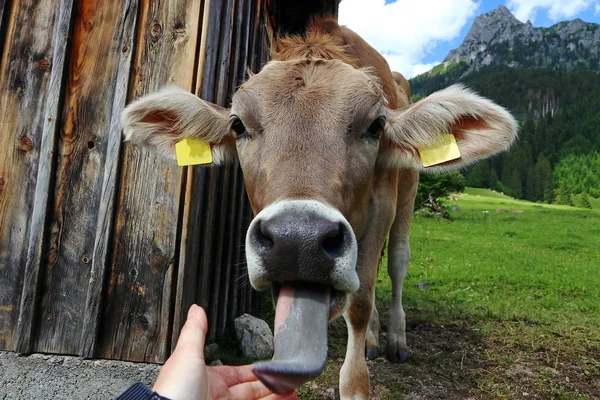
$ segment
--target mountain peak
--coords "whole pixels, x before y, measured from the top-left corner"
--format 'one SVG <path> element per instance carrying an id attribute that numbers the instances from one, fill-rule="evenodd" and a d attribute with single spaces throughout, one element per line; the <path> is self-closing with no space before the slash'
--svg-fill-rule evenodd
<path id="1" fill-rule="evenodd" d="M 501 5 L 494 10 L 482 15 L 490 14 L 502 16 L 508 18 L 515 18 L 513 14 L 508 10 L 508 8 L 503 5 Z"/>
<path id="2" fill-rule="evenodd" d="M 481 48 L 481 45 L 489 44 L 494 41 L 499 42 L 508 40 L 513 36 L 515 31 L 525 29 L 534 29 L 530 24 L 524 24 L 517 19 L 503 4 L 496 9 L 480 15 L 476 17 L 466 37 L 460 47 L 450 52 L 445 61 L 457 61 L 468 59 L 471 57 L 474 48 Z"/>
<path id="3" fill-rule="evenodd" d="M 508 22 L 513 23 L 522 24 L 509 10 L 508 8 L 503 5 L 501 5 L 493 10 L 483 14 L 479 15 L 476 20 L 484 21 L 488 23 L 494 23 L 496 24 L 500 22 Z"/>
<path id="4" fill-rule="evenodd" d="M 499 64 L 514 67 L 524 66 L 543 67 L 564 67 L 568 69 L 586 67 L 595 71 L 600 70 L 600 25 L 587 23 L 580 19 L 560 22 L 549 28 L 534 28 L 530 21 L 524 23 L 518 20 L 505 6 L 501 5 L 497 8 L 476 17 L 469 31 L 462 44 L 456 49 L 451 51 L 443 62 L 448 63 L 467 62 L 469 71 L 476 70 L 483 66 L 494 64 Z"/>

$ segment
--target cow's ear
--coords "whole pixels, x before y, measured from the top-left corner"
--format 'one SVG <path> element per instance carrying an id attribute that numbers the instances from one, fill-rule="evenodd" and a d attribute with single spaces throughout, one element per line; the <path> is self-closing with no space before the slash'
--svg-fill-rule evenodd
<path id="1" fill-rule="evenodd" d="M 395 168 L 411 168 L 426 171 L 439 172 L 457 169 L 501 151 L 508 149 L 517 136 L 518 126 L 515 120 L 507 110 L 459 85 L 455 85 L 447 89 L 437 92 L 422 100 L 403 109 L 389 111 L 381 151 L 378 162 L 383 166 Z M 428 152 L 428 160 L 423 160 L 421 155 Z M 428 166 L 437 157 L 439 162 Z M 453 145 L 454 140 L 458 148 L 458 153 Z"/>
<path id="2" fill-rule="evenodd" d="M 126 107 L 122 116 L 122 124 L 125 140 L 155 151 L 167 159 L 177 160 L 175 144 L 186 138 L 192 138 L 210 143 L 213 161 L 213 165 L 223 165 L 234 160 L 237 156 L 235 141 L 229 132 L 229 126 L 228 122 L 229 110 L 202 100 L 196 96 L 180 88 L 170 87 L 147 95 L 133 102 Z"/>

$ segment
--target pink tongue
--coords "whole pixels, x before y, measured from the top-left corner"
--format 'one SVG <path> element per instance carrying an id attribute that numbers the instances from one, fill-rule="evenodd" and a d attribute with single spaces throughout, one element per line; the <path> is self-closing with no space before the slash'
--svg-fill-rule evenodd
<path id="1" fill-rule="evenodd" d="M 275 352 L 273 360 L 254 364 L 253 371 L 260 380 L 275 393 L 282 394 L 290 392 L 300 387 L 305 383 L 318 377 L 324 369 L 327 355 L 327 327 L 329 314 L 330 288 L 322 285 L 303 283 L 282 284 L 276 308 L 275 325 Z"/>
<path id="2" fill-rule="evenodd" d="M 279 329 L 284 323 L 288 317 L 291 310 L 293 301 L 294 299 L 295 289 L 294 285 L 288 284 L 283 284 L 281 286 L 276 306 L 276 311 L 274 325 L 274 335 L 277 336 Z"/>

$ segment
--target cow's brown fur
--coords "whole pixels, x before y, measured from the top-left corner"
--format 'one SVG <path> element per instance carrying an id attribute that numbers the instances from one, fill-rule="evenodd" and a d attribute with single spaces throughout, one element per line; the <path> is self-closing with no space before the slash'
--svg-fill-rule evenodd
<path id="1" fill-rule="evenodd" d="M 435 94 L 415 105 L 411 105 L 409 84 L 401 74 L 391 72 L 384 58 L 358 35 L 329 18 L 313 20 L 305 36 L 282 37 L 273 48 L 273 61 L 242 85 L 234 96 L 232 110 L 226 110 L 202 100 L 180 89 L 171 89 L 149 95 L 128 106 L 123 117 L 124 135 L 132 142 L 152 148 L 173 160 L 175 143 L 186 137 L 211 142 L 214 164 L 218 166 L 237 156 L 241 164 L 251 205 L 255 215 L 275 203 L 292 200 L 314 200 L 335 208 L 350 224 L 358 244 L 357 272 L 361 287 L 352 295 L 345 316 L 349 335 L 346 358 L 340 374 L 340 394 L 343 399 L 365 399 L 369 397 L 369 375 L 364 356 L 365 344 L 372 350 L 378 347 L 378 324 L 369 323 L 373 312 L 375 280 L 379 259 L 386 237 L 390 236 L 388 270 L 392 279 L 393 291 L 389 315 L 386 353 L 391 361 L 404 361 L 407 355 L 401 299 L 403 282 L 409 258 L 408 235 L 418 180 L 418 170 L 422 165 L 417 149 L 435 143 L 442 134 L 455 134 L 462 156 L 429 169 L 443 170 L 467 164 L 509 147 L 516 134 L 516 122 L 504 109 L 461 87 L 454 87 Z M 388 118 L 381 140 L 368 135 L 369 125 L 383 118 Z M 244 133 L 234 146 L 228 119 L 243 121 Z"/>
<path id="2" fill-rule="evenodd" d="M 353 214 L 361 214 L 363 221 L 378 221 L 367 225 L 362 224 L 359 239 L 359 258 L 357 269 L 361 283 L 360 290 L 352 295 L 346 317 L 349 324 L 349 333 L 350 339 L 345 363 L 340 378 L 340 393 L 343 398 L 369 398 L 369 376 L 364 357 L 364 349 L 368 325 L 372 315 L 376 273 L 380 254 L 397 213 L 398 218 L 393 231 L 395 235 L 394 240 L 407 238 L 418 178 L 418 172 L 407 170 L 400 173 L 402 180 L 398 186 L 399 170 L 375 169 L 371 185 L 361 188 L 369 192 L 356 196 L 361 197 L 369 196 L 367 201 L 354 204 Z M 340 27 L 333 18 L 314 20 L 305 37 L 296 36 L 284 38 L 276 45 L 273 54 L 274 60 L 309 60 L 314 57 L 332 60 L 337 59 L 345 62 L 357 68 L 368 68 L 377 78 L 382 87 L 389 108 L 404 107 L 410 105 L 410 86 L 401 74 L 391 72 L 385 59 L 354 32 L 344 27 Z M 348 219 L 351 223 L 358 218 L 353 215 Z"/>

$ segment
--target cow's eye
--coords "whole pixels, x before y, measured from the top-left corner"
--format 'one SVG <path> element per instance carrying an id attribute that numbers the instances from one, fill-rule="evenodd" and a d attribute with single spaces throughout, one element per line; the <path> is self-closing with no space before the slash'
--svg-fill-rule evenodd
<path id="1" fill-rule="evenodd" d="M 246 128 L 242 122 L 238 117 L 232 117 L 230 120 L 230 127 L 231 129 L 234 133 L 236 140 L 239 139 L 245 138 L 248 136 L 248 132 Z"/>
<path id="2" fill-rule="evenodd" d="M 386 121 L 385 117 L 379 117 L 373 121 L 367 130 L 366 135 L 372 138 L 378 139 L 383 131 Z"/>

